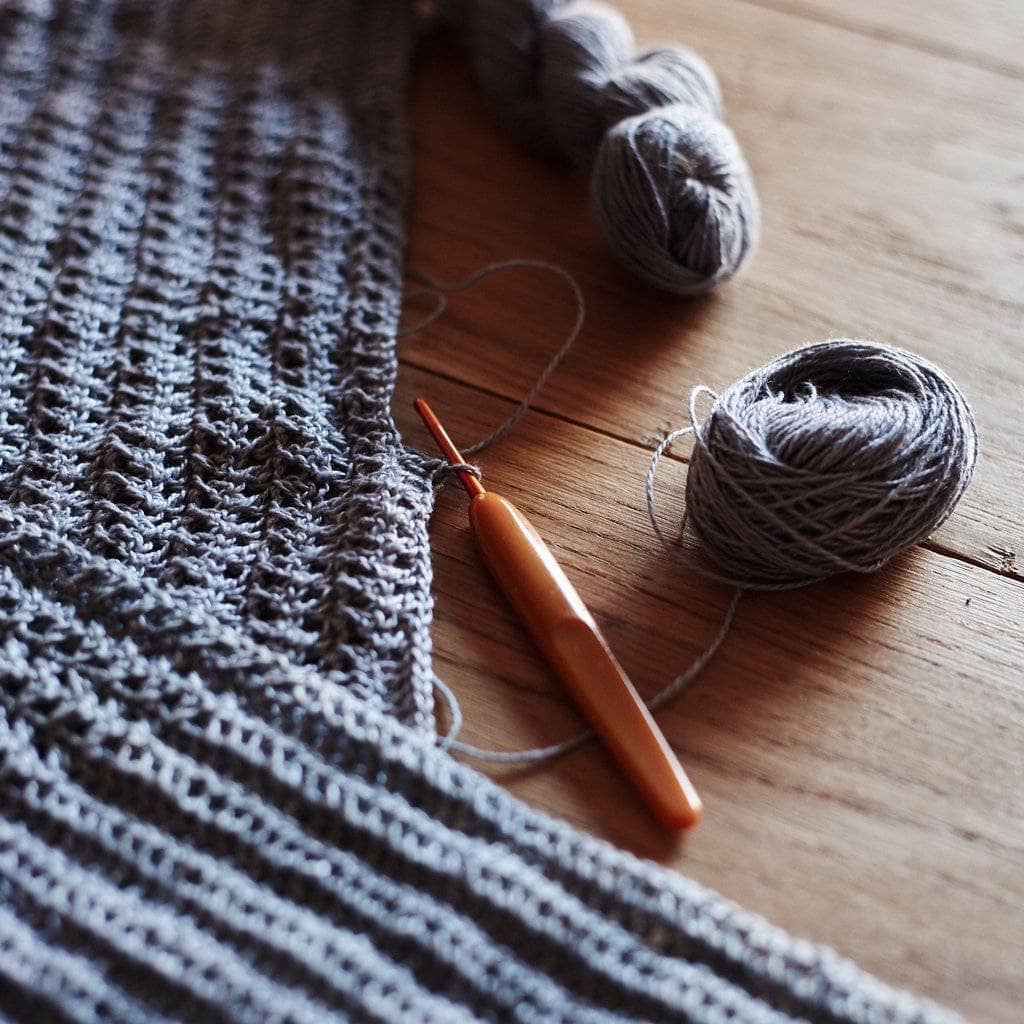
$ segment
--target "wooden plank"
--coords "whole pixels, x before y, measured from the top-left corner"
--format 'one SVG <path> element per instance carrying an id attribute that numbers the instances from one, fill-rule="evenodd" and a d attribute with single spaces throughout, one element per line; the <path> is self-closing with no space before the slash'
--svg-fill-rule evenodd
<path id="1" fill-rule="evenodd" d="M 685 872 L 794 932 L 829 944 L 890 982 L 930 996 L 980 1021 L 1015 1023 L 1024 1000 L 1024 790 L 1019 726 L 1024 710 L 1024 643 L 1018 625 L 1024 585 L 960 561 L 920 549 L 868 578 L 841 578 L 797 592 L 746 597 L 728 644 L 691 690 L 658 716 L 708 805 L 705 822 L 687 841 L 671 841 L 655 826 L 603 751 L 594 745 L 536 770 L 500 769 L 495 774 L 518 796 L 596 835 Z M 690 660 L 716 629 L 729 593 L 674 568 L 658 549 L 644 515 L 640 488 L 648 456 L 637 447 L 544 414 L 530 413 L 509 438 L 480 456 L 488 484 L 521 505 L 549 541 L 639 688 L 649 696 Z M 441 493 L 432 527 L 436 593 L 435 666 L 460 696 L 467 721 L 464 739 L 505 750 L 557 741 L 579 729 L 579 721 L 479 563 L 466 523 L 466 496 L 453 487 Z M 429 440 L 410 409 L 414 395 L 428 395 L 459 442 L 479 437 L 510 412 L 511 404 L 406 365 L 401 371 L 395 414 L 409 443 L 430 451 Z M 660 480 L 666 522 L 678 514 L 683 466 L 673 462 Z"/>
<path id="2" fill-rule="evenodd" d="M 549 167 L 528 154 L 500 128 L 460 55 L 441 40 L 426 43 L 412 90 L 416 174 L 409 262 L 450 277 L 464 276 L 489 261 L 524 255 L 554 260 L 579 276 L 590 307 L 588 325 L 577 349 L 540 398 L 539 407 L 638 444 L 684 419 L 686 390 L 698 381 L 721 388 L 780 351 L 831 335 L 890 340 L 935 360 L 959 382 L 975 407 L 983 437 L 983 458 L 960 515 L 936 537 L 945 551 L 1022 578 L 1024 480 L 1018 407 L 1024 376 L 1020 353 L 1022 257 L 1024 241 L 1024 82 L 734 0 L 712 5 L 636 0 L 627 6 L 642 38 L 677 36 L 700 49 L 720 73 L 732 123 L 754 168 L 764 208 L 763 242 L 747 273 L 708 299 L 685 301 L 661 295 L 634 280 L 612 259 L 589 218 L 586 178 Z M 490 280 L 471 293 L 453 298 L 449 315 L 435 327 L 402 343 L 404 359 L 507 396 L 522 393 L 559 339 L 572 313 L 563 284 L 523 273 Z"/>
<path id="3" fill-rule="evenodd" d="M 861 0 L 857 3 L 832 0 L 749 0 L 762 6 L 803 17 L 809 17 L 867 35 L 884 42 L 896 42 L 909 47 L 926 50 L 952 59 L 970 62 L 1010 75 L 1024 76 L 1024 62 L 1021 58 L 1021 41 L 1024 37 L 1024 6 L 1015 0 L 945 0 L 941 2 L 895 3 L 890 0 Z M 625 9 L 636 5 L 626 0 Z"/>

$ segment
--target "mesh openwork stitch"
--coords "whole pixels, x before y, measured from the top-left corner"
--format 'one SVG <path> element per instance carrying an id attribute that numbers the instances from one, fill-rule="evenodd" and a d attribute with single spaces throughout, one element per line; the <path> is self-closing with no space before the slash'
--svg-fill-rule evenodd
<path id="1" fill-rule="evenodd" d="M 339 67 L 336 56 L 352 32 L 376 22 L 356 6 L 269 1 L 261 5 L 141 3 L 94 0 L 9 17 L 2 69 L 19 100 L 7 109 L 5 153 L 24 147 L 0 181 L 5 230 L 22 244 L 2 287 L 5 416 L 0 437 L 0 499 L 28 507 L 94 553 L 123 562 L 188 603 L 212 607 L 221 621 L 300 664 L 310 664 L 421 731 L 433 730 L 428 666 L 429 576 L 424 518 L 432 495 L 410 468 L 390 420 L 404 171 L 395 138 L 404 45 L 400 38 L 380 50 L 392 55 L 391 91 L 373 97 L 373 113 L 354 114 L 345 104 L 367 86 L 358 66 Z M 44 68 L 25 80 L 23 64 Z"/>

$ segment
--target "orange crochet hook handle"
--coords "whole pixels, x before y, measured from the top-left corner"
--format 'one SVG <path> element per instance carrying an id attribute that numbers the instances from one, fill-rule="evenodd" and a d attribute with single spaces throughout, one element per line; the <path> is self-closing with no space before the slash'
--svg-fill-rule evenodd
<path id="1" fill-rule="evenodd" d="M 699 822 L 703 804 L 662 732 L 607 645 L 592 616 L 539 534 L 513 503 L 486 489 L 468 470 L 457 471 L 472 498 L 468 515 L 486 564 L 539 647 L 601 739 L 623 767 L 660 822 L 670 829 L 688 829 Z M 426 402 L 418 398 L 416 408 L 447 458 L 457 466 L 464 461 Z"/>

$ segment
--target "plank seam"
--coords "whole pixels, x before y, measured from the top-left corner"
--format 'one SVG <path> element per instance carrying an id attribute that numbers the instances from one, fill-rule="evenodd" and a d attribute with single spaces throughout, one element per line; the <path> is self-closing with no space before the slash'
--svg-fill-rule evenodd
<path id="1" fill-rule="evenodd" d="M 530 411 L 559 422 L 585 430 L 607 439 L 650 453 L 652 448 L 637 440 L 585 422 L 548 408 L 539 403 L 531 406 Z M 1024 582 L 1024 570 L 1009 568 L 1003 569 L 987 563 L 974 556 L 958 551 L 936 541 L 928 540 L 919 545 L 927 550 L 942 557 L 950 558 L 989 572 L 997 576 L 1019 582 Z M 430 375 L 455 385 L 469 388 L 483 395 L 515 406 L 517 399 L 498 390 L 463 379 L 453 374 L 443 372 L 404 356 L 399 356 L 399 364 Z M 669 452 L 665 457 L 682 464 L 688 464 L 689 458 Z"/>
<path id="2" fill-rule="evenodd" d="M 1006 62 L 976 51 L 945 44 L 909 33 L 862 24 L 807 8 L 802 4 L 793 0 L 737 0 L 741 3 L 834 28 L 877 41 L 894 45 L 1015 80 L 1024 80 L 1024 67 Z"/>

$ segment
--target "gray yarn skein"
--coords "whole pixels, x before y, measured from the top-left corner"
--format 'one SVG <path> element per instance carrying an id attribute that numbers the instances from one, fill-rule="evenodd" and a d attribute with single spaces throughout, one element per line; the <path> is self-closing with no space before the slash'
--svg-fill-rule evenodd
<path id="1" fill-rule="evenodd" d="M 733 134 L 721 121 L 721 91 L 712 71 L 700 57 L 683 47 L 663 47 L 636 51 L 628 23 L 611 6 L 588 0 L 471 0 L 447 0 L 447 16 L 466 35 L 479 77 L 507 122 L 537 150 L 577 166 L 592 166 L 591 198 L 595 219 L 621 261 L 654 285 L 683 296 L 706 292 L 733 276 L 749 256 L 758 237 L 759 207 L 749 169 Z"/>
<path id="2" fill-rule="evenodd" d="M 686 485 L 686 513 L 704 548 L 730 581 L 745 588 L 778 589 L 799 586 L 843 571 L 871 572 L 927 537 L 948 518 L 971 480 L 979 449 L 975 421 L 963 394 L 944 372 L 914 354 L 879 344 L 837 338 L 790 352 L 743 377 L 715 398 L 710 414 L 694 427 L 695 442 Z"/>
<path id="3" fill-rule="evenodd" d="M 608 125 L 655 108 L 684 102 L 721 120 L 723 112 L 723 101 L 720 86 L 712 69 L 700 56 L 688 48 L 679 45 L 672 47 L 659 47 L 639 51 L 630 62 L 613 72 L 604 83 L 601 97 Z"/>
<path id="4" fill-rule="evenodd" d="M 662 107 L 616 124 L 605 136 L 592 172 L 592 195 L 595 218 L 617 252 L 629 254 L 630 265 L 643 277 L 663 289 L 684 294 L 704 293 L 733 276 L 748 255 L 757 236 L 759 205 L 748 173 L 736 170 L 744 165 L 742 155 L 731 130 L 711 116 L 686 104 Z"/>
<path id="5" fill-rule="evenodd" d="M 628 22 L 615 9 L 592 3 L 570 3 L 553 11 L 541 30 L 539 83 L 544 119 L 544 131 L 553 143 L 555 154 L 578 166 L 585 166 L 592 160 L 608 124 L 603 93 L 607 83 L 617 70 L 629 61 L 634 48 L 634 38 Z"/>

